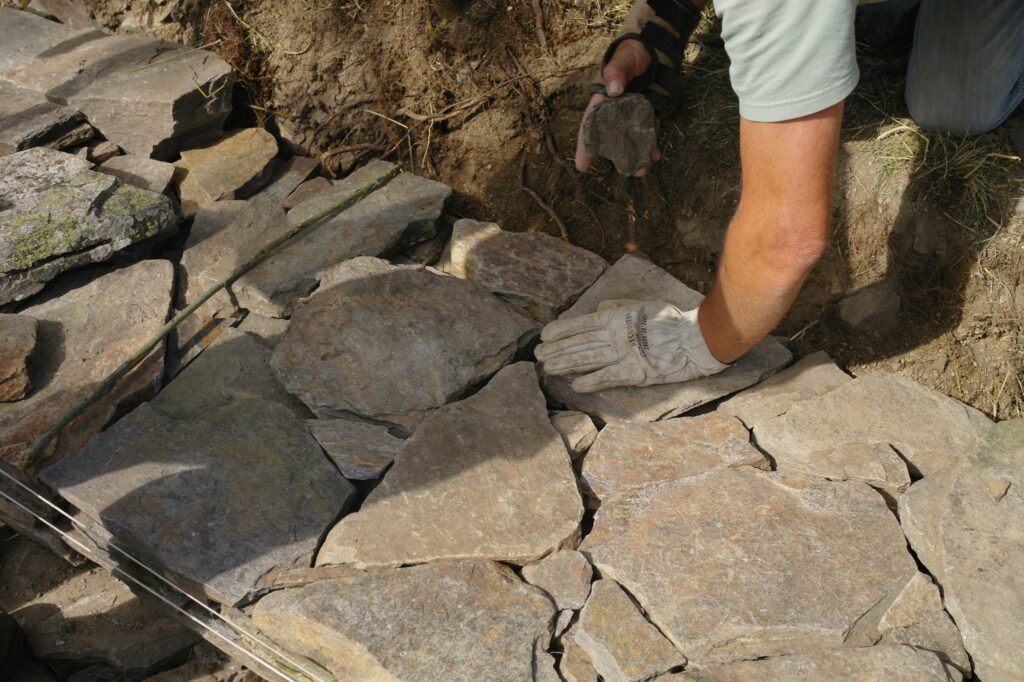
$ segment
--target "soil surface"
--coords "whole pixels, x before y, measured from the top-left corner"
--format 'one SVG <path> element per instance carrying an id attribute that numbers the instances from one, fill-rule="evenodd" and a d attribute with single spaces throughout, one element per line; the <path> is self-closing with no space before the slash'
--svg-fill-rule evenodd
<path id="1" fill-rule="evenodd" d="M 710 286 L 723 235 L 739 197 L 738 108 L 728 82 L 728 59 L 710 24 L 703 40 L 689 45 L 683 90 L 661 127 L 663 159 L 645 179 L 621 180 L 607 163 L 582 176 L 570 166 L 578 127 L 596 62 L 629 6 L 621 0 L 582 0 L 572 3 L 544 2 L 542 30 L 530 2 L 463 1 L 315 0 L 182 1 L 163 11 L 147 0 L 86 0 L 99 22 L 119 31 L 153 33 L 218 50 L 243 75 L 234 125 L 260 123 L 323 160 L 326 168 L 337 175 L 376 155 L 453 186 L 452 214 L 497 222 L 506 229 L 562 232 L 552 216 L 560 218 L 572 242 L 614 260 L 626 251 L 630 216 L 636 212 L 639 250 L 688 284 L 704 291 Z M 847 102 L 831 248 L 777 333 L 790 339 L 797 356 L 822 348 L 855 374 L 876 367 L 897 371 L 1003 419 L 1024 414 L 1024 233 L 1022 227 L 1024 177 L 1007 128 L 967 140 L 921 132 L 907 116 L 901 95 L 910 35 L 881 47 L 861 47 L 861 84 Z M 836 302 L 866 286 L 885 281 L 901 295 L 900 313 L 867 331 L 853 331 L 838 318 Z"/>

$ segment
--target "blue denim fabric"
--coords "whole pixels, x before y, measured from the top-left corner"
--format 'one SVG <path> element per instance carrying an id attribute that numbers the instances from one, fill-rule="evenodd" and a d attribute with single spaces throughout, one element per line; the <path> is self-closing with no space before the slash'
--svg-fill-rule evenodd
<path id="1" fill-rule="evenodd" d="M 1024 0 L 922 0 L 915 29 L 914 44 L 909 64 L 905 98 L 911 115 L 922 128 L 962 135 L 985 133 L 1003 123 L 1024 100 Z"/>

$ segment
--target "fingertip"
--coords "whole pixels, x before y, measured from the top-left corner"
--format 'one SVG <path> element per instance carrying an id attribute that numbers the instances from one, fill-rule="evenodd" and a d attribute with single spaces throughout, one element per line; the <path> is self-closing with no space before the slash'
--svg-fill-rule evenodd
<path id="1" fill-rule="evenodd" d="M 651 159 L 656 162 L 662 159 L 663 155 L 660 149 L 656 148 L 651 154 Z"/>

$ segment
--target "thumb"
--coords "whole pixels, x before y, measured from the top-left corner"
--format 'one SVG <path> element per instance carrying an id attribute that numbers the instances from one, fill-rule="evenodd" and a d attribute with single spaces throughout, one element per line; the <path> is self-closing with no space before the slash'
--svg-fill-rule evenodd
<path id="1" fill-rule="evenodd" d="M 604 68 L 602 74 L 607 94 L 613 97 L 621 95 L 631 81 L 645 73 L 651 64 L 651 57 L 647 50 L 638 40 L 625 40 L 617 48 L 612 57 Z"/>

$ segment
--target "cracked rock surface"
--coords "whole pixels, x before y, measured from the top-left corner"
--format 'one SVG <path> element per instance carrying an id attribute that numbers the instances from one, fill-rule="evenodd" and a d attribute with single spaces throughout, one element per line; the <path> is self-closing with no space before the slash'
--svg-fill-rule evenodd
<path id="1" fill-rule="evenodd" d="M 535 679 L 535 645 L 547 646 L 555 613 L 553 604 L 539 590 L 522 582 L 507 568 L 489 561 L 441 561 L 424 565 L 354 573 L 344 578 L 318 582 L 297 590 L 282 590 L 266 596 L 257 604 L 253 616 L 255 624 L 271 636 L 328 669 L 339 680 L 487 680 L 517 682 Z"/>

